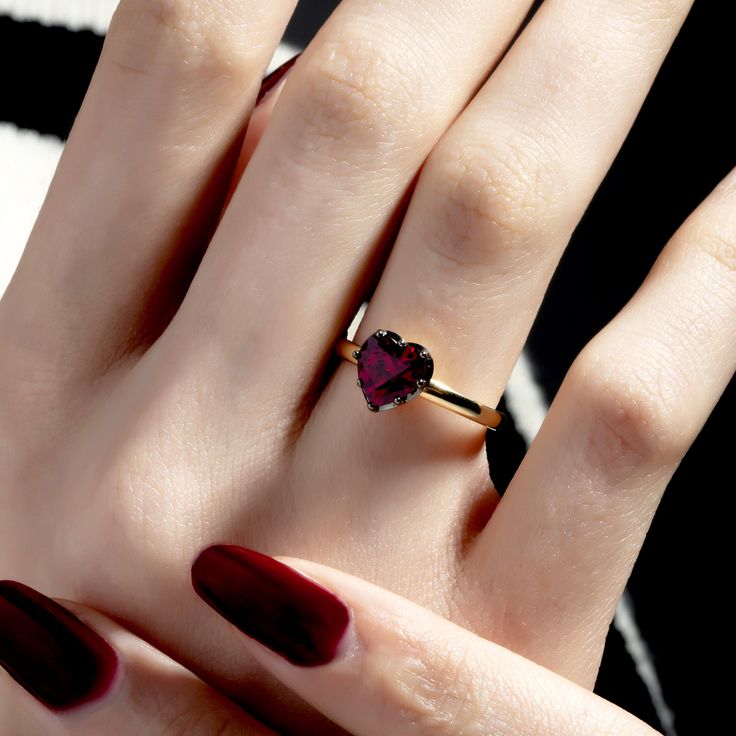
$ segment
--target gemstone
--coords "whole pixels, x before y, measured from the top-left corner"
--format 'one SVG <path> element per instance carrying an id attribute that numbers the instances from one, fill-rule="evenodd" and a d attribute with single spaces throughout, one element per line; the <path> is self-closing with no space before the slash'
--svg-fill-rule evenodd
<path id="1" fill-rule="evenodd" d="M 429 353 L 423 346 L 413 343 L 407 343 L 396 333 L 383 330 L 379 330 L 368 338 L 358 352 L 358 383 L 362 390 L 369 408 L 375 411 L 390 409 L 416 397 L 431 379 L 433 371 L 433 361 Z"/>

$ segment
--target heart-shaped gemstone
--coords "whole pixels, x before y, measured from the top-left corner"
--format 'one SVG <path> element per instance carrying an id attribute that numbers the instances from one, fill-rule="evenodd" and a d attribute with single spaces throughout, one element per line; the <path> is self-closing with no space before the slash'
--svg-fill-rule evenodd
<path id="1" fill-rule="evenodd" d="M 374 411 L 386 410 L 402 404 L 418 395 L 431 379 L 433 372 L 433 361 L 430 354 L 423 346 L 413 343 L 407 343 L 396 333 L 380 330 L 369 337 L 357 353 L 359 383 L 370 409 Z"/>

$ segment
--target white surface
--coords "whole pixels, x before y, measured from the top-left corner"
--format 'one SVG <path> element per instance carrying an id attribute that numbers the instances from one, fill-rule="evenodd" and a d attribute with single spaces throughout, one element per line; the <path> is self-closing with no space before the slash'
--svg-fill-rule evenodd
<path id="1" fill-rule="evenodd" d="M 43 136 L 31 131 L 23 131 L 10 124 L 0 123 L 0 295 L 4 291 L 18 261 L 43 201 L 63 147 L 62 142 L 55 138 Z"/>
<path id="2" fill-rule="evenodd" d="M 19 20 L 36 21 L 49 25 L 58 25 L 73 29 L 87 29 L 102 33 L 106 31 L 113 13 L 118 4 L 118 0 L 0 0 L 0 14 L 9 15 Z"/>

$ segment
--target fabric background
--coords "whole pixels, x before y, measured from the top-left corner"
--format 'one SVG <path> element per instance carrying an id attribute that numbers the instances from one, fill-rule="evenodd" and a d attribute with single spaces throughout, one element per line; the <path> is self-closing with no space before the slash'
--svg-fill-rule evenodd
<path id="1" fill-rule="evenodd" d="M 518 430 L 489 445 L 496 484 L 503 486 L 541 423 L 547 408 L 576 353 L 617 311 L 638 286 L 659 251 L 675 228 L 736 162 L 733 120 L 730 108 L 733 96 L 732 27 L 727 21 L 728 4 L 699 1 L 663 69 L 629 139 L 570 244 L 503 400 Z M 732 418 L 736 404 L 733 383 L 670 485 L 609 636 L 597 691 L 672 736 L 724 730 L 732 710 L 714 666 L 730 647 L 731 612 L 725 596 L 730 582 L 732 468 L 728 461 L 734 438 Z M 99 54 L 103 36 L 118 0 L 0 0 L 0 262 L 0 294 L 4 290 L 26 241 Z M 306 44 L 334 6 L 333 0 L 301 1 L 272 67 Z"/>

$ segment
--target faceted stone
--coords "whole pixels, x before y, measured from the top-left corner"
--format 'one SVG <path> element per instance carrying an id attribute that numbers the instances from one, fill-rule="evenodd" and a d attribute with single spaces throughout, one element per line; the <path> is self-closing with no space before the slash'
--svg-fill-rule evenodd
<path id="1" fill-rule="evenodd" d="M 414 398 L 431 379 L 433 371 L 433 361 L 427 350 L 420 345 L 413 343 L 405 343 L 397 333 L 386 331 L 378 331 L 369 337 L 360 349 L 358 356 L 358 371 L 359 383 L 369 407 L 374 410 L 386 410 Z"/>

